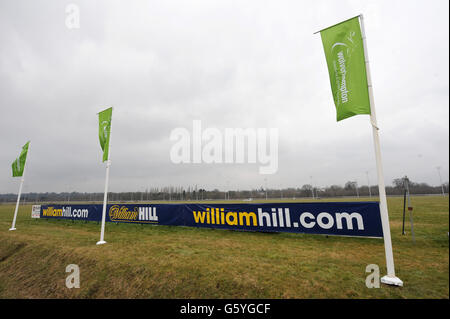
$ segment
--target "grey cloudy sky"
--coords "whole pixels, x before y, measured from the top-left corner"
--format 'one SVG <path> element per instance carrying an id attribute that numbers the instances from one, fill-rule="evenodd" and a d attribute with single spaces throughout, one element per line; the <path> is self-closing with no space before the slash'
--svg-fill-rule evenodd
<path id="1" fill-rule="evenodd" d="M 317 185 L 343 184 L 350 179 L 366 185 L 366 170 L 372 183 L 376 184 L 376 171 L 371 129 L 368 116 L 357 116 L 337 123 L 320 35 L 313 32 L 363 12 L 368 44 L 386 182 L 406 174 L 413 180 L 438 185 L 439 179 L 436 167 L 441 166 L 442 179 L 448 182 L 449 152 L 449 21 L 447 0 L 391 1 L 279 1 L 181 1 L 12 1 L 0 0 L 0 193 L 17 192 L 19 179 L 11 177 L 11 163 L 18 155 L 23 144 L 30 139 L 31 145 L 24 192 L 103 191 L 106 166 L 101 161 L 96 112 L 114 105 L 110 181 L 110 191 L 142 190 L 147 187 L 174 185 L 225 189 L 240 189 L 263 186 L 265 177 L 269 187 L 301 186 L 312 181 Z M 170 132 L 179 126 L 192 130 L 192 120 L 201 120 L 204 127 L 227 128 L 279 128 L 279 169 L 275 175 L 258 174 L 259 164 L 173 164 L 170 159 Z M 80 8 L 80 29 L 66 28 L 66 5 L 75 3 Z"/>

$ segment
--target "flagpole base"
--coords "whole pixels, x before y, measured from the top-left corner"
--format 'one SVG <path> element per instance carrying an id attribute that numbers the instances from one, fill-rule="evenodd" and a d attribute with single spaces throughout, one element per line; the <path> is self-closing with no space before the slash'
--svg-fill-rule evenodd
<path id="1" fill-rule="evenodd" d="M 9 231 L 13 231 L 17 229 L 13 227 L 14 228 L 10 228 Z"/>
<path id="2" fill-rule="evenodd" d="M 387 275 L 381 278 L 381 283 L 389 285 L 398 286 L 402 287 L 403 285 L 403 281 L 398 278 L 399 277 L 393 276 L 389 276 Z"/>
<path id="3" fill-rule="evenodd" d="M 105 241 L 99 241 L 95 244 L 98 245 L 100 245 L 108 243 Z"/>

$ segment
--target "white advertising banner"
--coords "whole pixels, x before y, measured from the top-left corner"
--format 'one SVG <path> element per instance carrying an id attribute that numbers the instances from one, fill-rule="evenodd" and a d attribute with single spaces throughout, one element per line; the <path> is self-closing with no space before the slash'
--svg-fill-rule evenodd
<path id="1" fill-rule="evenodd" d="M 33 205 L 32 208 L 31 217 L 34 218 L 40 218 L 40 215 L 41 205 Z"/>

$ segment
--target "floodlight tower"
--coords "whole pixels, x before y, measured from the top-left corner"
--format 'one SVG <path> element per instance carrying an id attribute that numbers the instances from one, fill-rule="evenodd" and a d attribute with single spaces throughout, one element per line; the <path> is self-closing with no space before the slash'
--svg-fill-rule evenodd
<path id="1" fill-rule="evenodd" d="M 266 201 L 268 199 L 267 188 L 267 178 L 264 178 L 265 184 L 265 193 Z"/>
<path id="2" fill-rule="evenodd" d="M 368 171 L 366 171 L 367 181 L 368 185 L 369 197 L 371 197 L 371 191 L 369 177 Z"/>
<path id="3" fill-rule="evenodd" d="M 312 176 L 310 176 L 311 187 L 312 195 L 313 200 L 315 198 L 314 191 L 313 181 L 312 180 Z"/>
<path id="4" fill-rule="evenodd" d="M 444 196 L 445 196 L 444 188 L 443 185 L 441 176 L 440 171 L 441 167 L 440 166 L 436 167 L 436 168 L 438 172 L 440 183 L 443 197 Z"/>

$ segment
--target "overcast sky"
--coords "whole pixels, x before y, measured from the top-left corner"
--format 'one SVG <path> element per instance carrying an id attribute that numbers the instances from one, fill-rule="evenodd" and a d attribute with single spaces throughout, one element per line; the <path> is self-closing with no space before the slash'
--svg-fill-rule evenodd
<path id="1" fill-rule="evenodd" d="M 316 185 L 343 184 L 351 179 L 366 185 L 368 171 L 371 184 L 376 184 L 375 156 L 369 117 L 363 114 L 337 123 L 321 39 L 315 31 L 362 13 L 365 22 L 386 183 L 390 185 L 394 178 L 408 175 L 413 181 L 439 185 L 439 176 L 436 167 L 440 165 L 443 182 L 449 180 L 449 21 L 447 0 L 357 1 L 334 0 L 296 1 L 210 1 L 59 1 L 0 0 L 0 193 L 17 192 L 20 179 L 11 177 L 11 164 L 27 140 L 31 140 L 24 192 L 103 191 L 105 170 L 98 138 L 98 111 L 113 105 L 110 191 L 141 191 L 148 187 L 175 185 L 225 189 L 241 189 L 264 186 L 266 177 L 268 187 L 299 187 L 312 181 Z M 272 175 L 259 175 L 259 164 L 173 164 L 169 156 L 174 142 L 169 139 L 172 129 L 183 127 L 192 132 L 193 120 L 201 120 L 203 128 L 279 128 L 278 172 Z M 80 28 L 66 28 L 66 6 L 71 3 L 79 6 Z"/>

